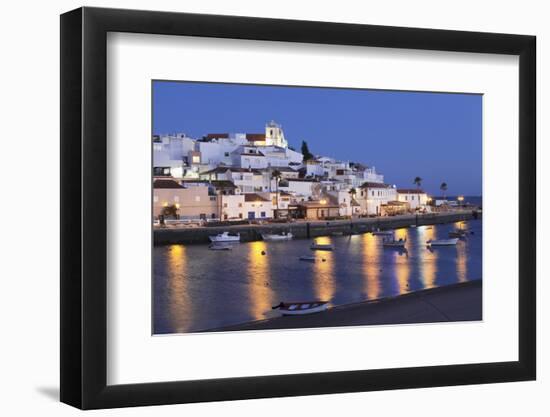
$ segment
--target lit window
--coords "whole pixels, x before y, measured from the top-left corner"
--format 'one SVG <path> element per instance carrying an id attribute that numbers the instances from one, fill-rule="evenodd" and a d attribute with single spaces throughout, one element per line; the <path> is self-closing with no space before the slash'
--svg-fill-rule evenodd
<path id="1" fill-rule="evenodd" d="M 200 162 L 200 156 L 198 155 L 193 155 L 192 159 L 192 163 L 197 164 L 201 163 Z"/>

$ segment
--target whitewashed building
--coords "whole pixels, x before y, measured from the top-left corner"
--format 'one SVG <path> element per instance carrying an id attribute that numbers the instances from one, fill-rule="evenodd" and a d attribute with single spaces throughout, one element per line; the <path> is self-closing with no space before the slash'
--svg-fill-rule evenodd
<path id="1" fill-rule="evenodd" d="M 428 202 L 428 195 L 423 190 L 411 189 L 397 189 L 397 197 L 398 201 L 407 203 L 412 211 L 420 208 L 424 208 Z"/>
<path id="2" fill-rule="evenodd" d="M 397 201 L 397 191 L 395 187 L 391 185 L 382 183 L 365 182 L 360 186 L 356 195 L 356 199 L 360 205 L 362 214 L 371 215 L 382 215 L 382 205 L 386 205 L 390 202 Z"/>

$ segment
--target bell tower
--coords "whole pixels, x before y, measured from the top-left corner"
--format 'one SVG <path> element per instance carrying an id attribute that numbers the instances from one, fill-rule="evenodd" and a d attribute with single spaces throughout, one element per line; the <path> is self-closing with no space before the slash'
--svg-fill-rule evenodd
<path id="1" fill-rule="evenodd" d="M 267 123 L 265 128 L 266 146 L 275 146 L 287 148 L 288 144 L 284 136 L 284 133 L 281 125 L 272 120 L 268 123 Z"/>

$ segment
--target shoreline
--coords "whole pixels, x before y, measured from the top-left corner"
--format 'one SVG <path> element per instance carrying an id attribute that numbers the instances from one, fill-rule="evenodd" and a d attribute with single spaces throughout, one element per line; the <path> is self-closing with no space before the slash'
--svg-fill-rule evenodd
<path id="1" fill-rule="evenodd" d="M 262 240 L 261 233 L 273 233 L 292 232 L 296 239 L 306 239 L 335 234 L 341 234 L 345 235 L 365 233 L 377 229 L 393 229 L 414 226 L 441 224 L 475 219 L 474 210 L 470 209 L 443 213 L 438 213 L 402 215 L 389 217 L 362 218 L 350 220 L 308 221 L 302 221 L 287 223 L 277 223 L 234 225 L 170 228 L 153 228 L 153 246 L 160 246 L 172 244 L 201 244 L 210 243 L 209 236 L 218 234 L 227 231 L 240 232 L 240 242 L 249 242 Z M 482 214 L 478 213 L 477 218 L 482 219 Z"/>
<path id="2" fill-rule="evenodd" d="M 478 279 L 445 286 L 421 290 L 397 296 L 346 304 L 332 307 L 323 312 L 300 316 L 281 316 L 199 331 L 199 333 L 250 330 L 273 330 L 377 325 L 413 324 L 467 321 L 482 321 L 482 279 Z"/>

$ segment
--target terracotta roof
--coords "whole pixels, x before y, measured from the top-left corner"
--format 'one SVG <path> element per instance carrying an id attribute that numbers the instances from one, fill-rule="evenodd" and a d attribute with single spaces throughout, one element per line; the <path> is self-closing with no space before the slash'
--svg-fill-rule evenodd
<path id="1" fill-rule="evenodd" d="M 397 189 L 397 192 L 401 194 L 425 194 L 425 193 L 422 189 L 416 190 L 418 189 Z"/>
<path id="2" fill-rule="evenodd" d="M 249 194 L 245 194 L 245 202 L 259 202 L 261 201 L 266 202 L 271 201 L 257 194 L 253 193 L 247 193 Z"/>
<path id="3" fill-rule="evenodd" d="M 392 186 L 388 184 L 371 182 L 365 182 L 359 187 L 362 188 L 392 188 Z"/>
<path id="4" fill-rule="evenodd" d="M 250 170 L 246 168 L 241 168 L 226 166 L 219 166 L 211 170 L 199 173 L 199 175 L 209 174 L 214 173 L 223 173 L 228 171 L 228 170 L 232 172 L 250 172 L 256 174 L 260 174 L 262 173 L 258 170 L 254 169 Z"/>
<path id="5" fill-rule="evenodd" d="M 208 185 L 210 184 L 216 188 L 237 188 L 234 184 L 234 183 L 228 180 L 200 180 L 196 179 L 186 180 L 185 179 L 181 181 L 184 185 L 187 184 L 196 184 L 198 183 Z"/>
<path id="6" fill-rule="evenodd" d="M 261 133 L 247 133 L 246 135 L 246 139 L 249 141 L 265 141 L 266 137 L 265 134 Z"/>
<path id="7" fill-rule="evenodd" d="M 390 205 L 397 206 L 403 206 L 408 204 L 407 202 L 395 201 L 389 201 L 385 204 L 381 204 L 384 205 L 385 205 L 392 206 Z"/>
<path id="8" fill-rule="evenodd" d="M 169 179 L 156 179 L 158 180 L 154 180 L 153 187 L 155 189 L 180 189 L 184 188 L 177 182 L 173 180 Z"/>
<path id="9" fill-rule="evenodd" d="M 319 201 L 303 201 L 305 202 L 301 202 L 297 203 L 297 206 L 302 206 L 308 208 L 338 208 L 340 207 L 336 204 L 332 204 L 328 203 L 327 204 L 323 204 Z"/>

